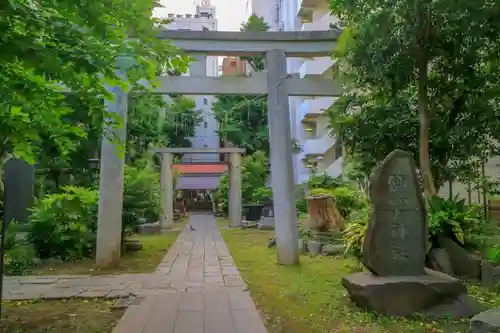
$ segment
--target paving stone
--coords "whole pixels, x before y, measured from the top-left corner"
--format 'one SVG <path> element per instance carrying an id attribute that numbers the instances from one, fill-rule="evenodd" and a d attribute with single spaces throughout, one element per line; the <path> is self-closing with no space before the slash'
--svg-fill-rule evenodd
<path id="1" fill-rule="evenodd" d="M 233 311 L 232 314 L 235 325 L 235 333 L 267 333 L 267 331 L 258 312 L 256 311 Z"/>
<path id="2" fill-rule="evenodd" d="M 205 315 L 204 311 L 178 311 L 177 316 L 175 324 L 174 333 L 204 333 L 205 319 Z"/>
<path id="3" fill-rule="evenodd" d="M 157 301 L 155 307 L 151 309 L 151 313 L 142 333 L 172 333 L 174 330 L 175 321 L 177 316 L 177 310 L 180 300 L 181 294 L 174 294 L 176 295 L 161 296 L 157 297 Z"/>
<path id="4" fill-rule="evenodd" d="M 235 333 L 235 327 L 233 319 L 230 311 L 223 311 L 216 310 L 212 311 L 205 312 L 205 329 L 204 333 Z"/>
<path id="5" fill-rule="evenodd" d="M 245 283 L 241 277 L 215 224 L 215 219 L 211 216 L 193 215 L 190 222 L 197 231 L 192 232 L 185 228 L 153 274 L 129 274 L 98 276 L 80 276 L 6 277 L 4 281 L 4 300 L 22 300 L 38 298 L 94 297 L 121 298 L 128 309 L 112 333 L 266 333 L 263 322 L 249 293 L 244 291 Z"/>

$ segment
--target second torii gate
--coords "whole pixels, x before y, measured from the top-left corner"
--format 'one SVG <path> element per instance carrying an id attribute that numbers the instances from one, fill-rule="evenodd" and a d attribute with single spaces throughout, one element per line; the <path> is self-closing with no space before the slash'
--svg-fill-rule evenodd
<path id="1" fill-rule="evenodd" d="M 190 76 L 164 76 L 158 77 L 160 84 L 156 91 L 160 94 L 204 95 L 268 95 L 268 119 L 270 135 L 270 147 L 272 182 L 278 262 L 282 264 L 299 264 L 299 253 L 297 235 L 294 179 L 293 175 L 292 146 L 288 96 L 339 96 L 342 90 L 333 80 L 314 75 L 301 78 L 297 75 L 287 73 L 286 57 L 320 57 L 329 56 L 341 31 L 271 32 L 175 31 L 171 30 L 161 30 L 157 38 L 172 40 L 173 44 L 193 55 L 201 65 L 197 71 L 191 71 Z M 120 250 L 123 191 L 123 179 L 124 155 L 118 153 L 117 148 L 108 138 L 104 136 L 102 147 L 99 210 L 96 261 L 99 266 L 106 266 L 113 262 Z M 265 55 L 266 63 L 266 73 L 253 73 L 251 77 L 206 77 L 206 71 L 203 66 L 205 57 L 222 55 L 245 56 L 254 56 Z M 115 102 L 107 102 L 108 110 L 125 120 L 127 111 L 126 94 L 120 87 L 115 87 L 110 90 L 115 94 Z M 126 135 L 125 126 L 114 130 L 118 138 L 124 140 Z"/>

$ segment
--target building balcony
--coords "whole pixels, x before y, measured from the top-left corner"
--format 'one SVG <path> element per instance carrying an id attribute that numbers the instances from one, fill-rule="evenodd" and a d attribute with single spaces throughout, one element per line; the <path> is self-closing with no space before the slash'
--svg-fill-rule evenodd
<path id="1" fill-rule="evenodd" d="M 343 157 L 339 157 L 328 167 L 324 170 L 329 176 L 334 177 L 338 177 L 342 175 L 344 158 Z"/>
<path id="2" fill-rule="evenodd" d="M 325 154 L 335 143 L 334 139 L 330 137 L 329 133 L 325 133 L 324 135 L 318 138 L 310 138 L 306 139 L 304 146 L 304 153 L 306 157 L 315 156 L 320 156 Z"/>
<path id="3" fill-rule="evenodd" d="M 297 10 L 298 8 L 297 16 L 301 18 L 303 22 L 312 22 L 314 10 L 319 7 L 324 7 L 328 5 L 326 0 L 297 0 Z"/>
<path id="4" fill-rule="evenodd" d="M 308 99 L 301 103 L 300 107 L 300 111 L 302 120 L 310 118 L 314 118 L 319 116 L 324 115 L 325 111 L 333 104 L 336 99 L 335 97 L 322 97 L 320 98 Z"/>
<path id="5" fill-rule="evenodd" d="M 332 72 L 333 75 L 332 68 L 333 70 L 334 60 L 329 57 L 321 57 L 319 58 L 309 59 L 305 60 L 299 70 L 300 76 L 302 79 L 307 75 L 328 75 L 329 72 Z"/>
<path id="6" fill-rule="evenodd" d="M 330 30 L 330 24 L 335 22 L 338 20 L 333 17 L 327 13 L 318 19 L 311 22 L 305 23 L 302 26 L 301 30 L 304 31 L 325 31 Z"/>

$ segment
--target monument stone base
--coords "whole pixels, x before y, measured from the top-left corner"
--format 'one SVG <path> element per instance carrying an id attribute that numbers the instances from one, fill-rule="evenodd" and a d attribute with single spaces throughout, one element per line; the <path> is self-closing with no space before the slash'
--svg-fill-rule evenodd
<path id="1" fill-rule="evenodd" d="M 435 317 L 469 317 L 479 312 L 468 300 L 466 287 L 457 279 L 442 273 L 426 269 L 426 274 L 419 276 L 377 276 L 369 272 L 363 272 L 350 275 L 343 278 L 342 283 L 347 290 L 351 298 L 359 307 L 385 315 L 406 316 L 419 312 L 423 312 Z"/>

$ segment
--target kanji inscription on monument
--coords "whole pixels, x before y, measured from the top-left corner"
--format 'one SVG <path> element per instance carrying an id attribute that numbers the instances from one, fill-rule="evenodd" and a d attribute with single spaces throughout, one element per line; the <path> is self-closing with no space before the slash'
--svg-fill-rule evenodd
<path id="1" fill-rule="evenodd" d="M 372 173 L 370 181 L 370 197 L 372 204 L 372 214 L 363 245 L 363 263 L 374 274 L 386 276 L 408 276 L 424 274 L 427 236 L 427 222 L 424 202 L 419 185 L 414 162 L 410 154 L 400 150 L 396 150 L 389 155 Z"/>

